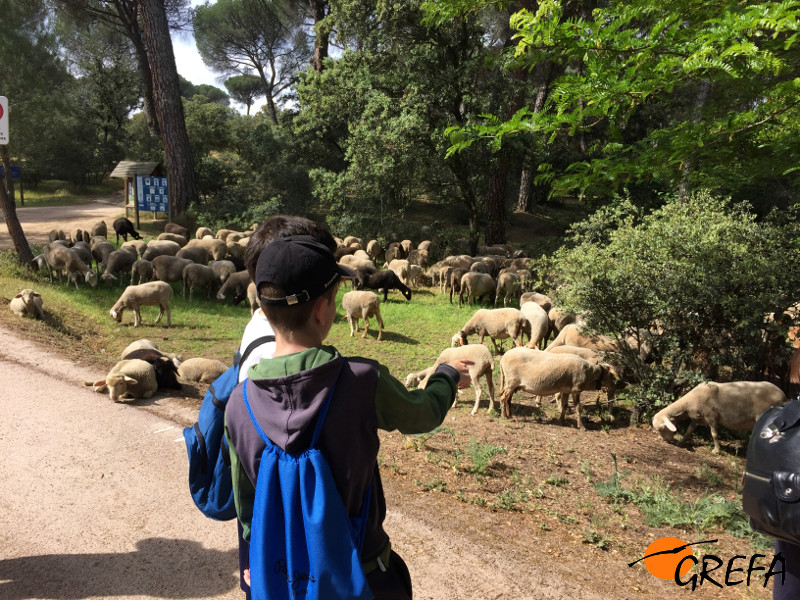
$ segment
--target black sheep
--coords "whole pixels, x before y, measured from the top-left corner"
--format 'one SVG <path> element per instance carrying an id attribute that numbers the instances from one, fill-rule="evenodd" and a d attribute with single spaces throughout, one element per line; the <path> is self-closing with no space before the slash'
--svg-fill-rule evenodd
<path id="1" fill-rule="evenodd" d="M 119 238 L 121 235 L 126 242 L 129 234 L 136 240 L 142 239 L 139 233 L 135 231 L 133 223 L 128 218 L 120 217 L 113 222 L 113 227 L 116 233 L 116 240 L 119 245 Z"/>
<path id="2" fill-rule="evenodd" d="M 148 348 L 134 350 L 122 358 L 125 359 L 138 359 L 143 360 L 153 365 L 155 373 L 158 388 L 181 390 L 181 385 L 177 379 L 178 375 L 177 368 L 172 359 L 157 350 Z"/>
<path id="3" fill-rule="evenodd" d="M 402 293 L 407 300 L 411 301 L 411 291 L 399 278 L 393 271 L 383 270 L 377 271 L 373 269 L 361 267 L 356 270 L 357 275 L 356 284 L 356 288 L 360 290 L 367 289 L 383 291 L 384 301 L 388 299 L 388 291 L 391 289 L 396 289 Z"/>

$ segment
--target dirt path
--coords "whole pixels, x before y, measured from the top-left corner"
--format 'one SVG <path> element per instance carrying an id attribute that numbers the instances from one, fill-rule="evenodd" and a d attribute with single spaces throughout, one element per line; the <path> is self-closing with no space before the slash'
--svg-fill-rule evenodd
<path id="1" fill-rule="evenodd" d="M 44 243 L 48 241 L 48 233 L 54 229 L 60 229 L 69 234 L 76 228 L 89 229 L 98 219 L 104 219 L 112 233 L 111 226 L 114 219 L 124 214 L 124 207 L 123 196 L 121 192 L 107 197 L 97 199 L 91 202 L 69 206 L 45 207 L 17 207 L 16 212 L 24 232 L 29 243 Z M 14 248 L 3 217 L 0 213 L 0 250 Z"/>
<path id="2" fill-rule="evenodd" d="M 9 600 L 33 598 L 243 598 L 238 589 L 234 525 L 206 520 L 194 507 L 185 487 L 186 459 L 180 425 L 157 414 L 170 409 L 157 402 L 144 410 L 130 403 L 114 403 L 81 384 L 102 375 L 29 343 L 9 330 L 0 328 L 0 380 L 2 384 L 0 434 L 0 520 L 0 597 Z M 399 506 L 391 488 L 386 489 L 391 509 L 386 524 L 394 545 L 409 564 L 415 587 L 415 598 L 423 600 L 530 599 L 593 599 L 602 597 L 582 587 L 572 565 L 551 564 L 544 568 L 531 564 L 530 557 L 509 548 L 507 539 L 475 536 L 475 519 L 487 518 L 468 506 L 456 513 L 425 498 L 405 497 Z"/>

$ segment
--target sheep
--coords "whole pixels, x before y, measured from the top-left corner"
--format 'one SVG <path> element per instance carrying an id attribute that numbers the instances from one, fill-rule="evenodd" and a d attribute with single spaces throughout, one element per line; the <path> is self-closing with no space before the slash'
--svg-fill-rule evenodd
<path id="1" fill-rule="evenodd" d="M 9 305 L 11 312 L 21 317 L 28 315 L 36 319 L 44 319 L 43 304 L 42 298 L 40 294 L 31 289 L 27 288 L 22 290 L 12 298 Z"/>
<path id="2" fill-rule="evenodd" d="M 52 229 L 48 234 L 48 241 L 52 243 L 59 240 L 66 240 L 66 235 L 64 231 L 57 229 Z"/>
<path id="3" fill-rule="evenodd" d="M 534 348 L 545 343 L 549 334 L 550 322 L 547 312 L 540 306 L 534 302 L 528 302 L 521 305 L 520 311 L 530 324 L 529 342 L 526 346 L 530 348 Z"/>
<path id="4" fill-rule="evenodd" d="M 193 381 L 203 383 L 211 383 L 219 377 L 228 368 L 225 364 L 218 360 L 203 358 L 191 358 L 182 362 L 178 368 L 178 374 L 181 379 L 188 381 Z"/>
<path id="5" fill-rule="evenodd" d="M 391 289 L 396 289 L 402 293 L 409 302 L 412 296 L 411 291 L 399 278 L 393 271 L 372 271 L 359 267 L 356 271 L 357 275 L 356 280 L 356 289 L 360 290 L 365 289 L 383 291 L 384 299 L 385 303 L 388 298 L 388 291 Z"/>
<path id="6" fill-rule="evenodd" d="M 444 294 L 446 290 L 451 287 L 451 280 L 453 269 L 454 268 L 450 266 L 445 264 L 439 269 L 439 281 L 440 293 Z"/>
<path id="7" fill-rule="evenodd" d="M 414 250 L 414 245 L 412 241 L 407 239 L 405 239 L 400 242 L 401 249 L 402 248 L 406 258 L 413 248 Z"/>
<path id="8" fill-rule="evenodd" d="M 222 228 L 217 231 L 215 235 L 215 239 L 221 240 L 226 243 L 229 235 L 236 233 L 240 233 L 245 234 L 243 232 L 239 232 L 235 230 L 227 228 Z"/>
<path id="9" fill-rule="evenodd" d="M 408 261 L 404 259 L 396 259 L 389 262 L 387 266 L 388 270 L 392 271 L 397 274 L 399 278 L 404 284 L 408 285 L 409 273 L 409 269 L 410 265 Z"/>
<path id="10" fill-rule="evenodd" d="M 408 279 L 407 283 L 410 287 L 414 288 L 418 287 L 422 284 L 423 278 L 423 271 L 421 266 L 414 264 L 410 264 L 408 272 Z"/>
<path id="11" fill-rule="evenodd" d="M 107 283 L 120 280 L 117 275 L 124 272 L 126 274 L 130 272 L 134 263 L 138 262 L 136 254 L 125 250 L 117 250 L 109 254 L 105 263 L 105 268 L 103 273 L 101 279 Z"/>
<path id="12" fill-rule="evenodd" d="M 94 223 L 90 229 L 90 236 L 94 237 L 98 236 L 107 237 L 108 232 L 107 223 L 103 220 L 99 220 Z"/>
<path id="13" fill-rule="evenodd" d="M 486 274 L 490 274 L 491 269 L 489 265 L 482 261 L 476 261 L 470 266 L 469 271 L 473 272 Z"/>
<path id="14" fill-rule="evenodd" d="M 230 293 L 234 296 L 240 295 L 238 296 L 246 297 L 247 288 L 250 282 L 250 277 L 248 271 L 239 271 L 229 276 L 220 288 L 216 296 L 217 300 L 222 301 L 226 300 L 226 294 Z"/>
<path id="15" fill-rule="evenodd" d="M 216 286 L 218 280 L 213 270 L 208 266 L 194 263 L 190 263 L 184 267 L 182 274 L 183 285 L 182 290 L 182 295 L 185 300 L 186 296 L 186 289 L 189 288 L 189 300 L 192 301 L 195 287 L 205 287 L 207 291 L 207 297 L 210 298 L 212 287 Z"/>
<path id="16" fill-rule="evenodd" d="M 473 299 L 479 301 L 487 295 L 494 294 L 495 290 L 495 283 L 492 277 L 487 273 L 482 273 L 469 271 L 463 275 L 460 282 L 459 305 L 461 308 L 464 295 L 466 293 L 467 303 L 471 305 Z"/>
<path id="17" fill-rule="evenodd" d="M 229 276 L 236 272 L 236 266 L 229 260 L 222 260 L 218 261 L 211 261 L 207 264 L 213 271 L 220 285 L 224 284 Z"/>
<path id="18" fill-rule="evenodd" d="M 354 236 L 346 236 L 343 241 L 343 245 L 346 247 L 350 246 L 355 243 L 361 245 L 363 248 L 364 244 L 362 239 L 358 237 Z"/>
<path id="19" fill-rule="evenodd" d="M 141 257 L 142 259 L 152 261 L 159 256 L 176 256 L 177 252 L 181 250 L 180 245 L 175 242 L 168 240 L 156 240 L 150 242 Z"/>
<path id="20" fill-rule="evenodd" d="M 159 323 L 165 312 L 167 317 L 167 327 L 171 327 L 171 314 L 169 302 L 174 292 L 168 283 L 161 281 L 153 281 L 146 283 L 128 286 L 123 292 L 120 297 L 110 310 L 110 316 L 120 324 L 125 309 L 130 309 L 134 311 L 134 327 L 139 326 L 141 323 L 140 306 L 152 306 L 159 305 L 160 311 L 155 323 Z"/>
<path id="21" fill-rule="evenodd" d="M 151 261 L 141 259 L 134 262 L 131 267 L 131 273 L 130 284 L 134 286 L 134 283 L 143 283 L 151 281 L 153 277 L 153 266 Z M 138 281 L 133 281 L 138 278 Z"/>
<path id="22" fill-rule="evenodd" d="M 153 279 L 168 282 L 181 281 L 183 277 L 183 270 L 188 265 L 195 264 L 189 259 L 165 255 L 154 258 L 152 262 L 153 266 Z"/>
<path id="23" fill-rule="evenodd" d="M 376 265 L 372 260 L 360 258 L 353 255 L 344 255 L 338 261 L 339 263 L 349 267 L 354 270 L 363 267 L 375 272 L 378 270 Z"/>
<path id="24" fill-rule="evenodd" d="M 579 319 L 574 313 L 568 312 L 559 307 L 553 307 L 547 312 L 551 323 L 551 329 L 554 333 L 557 336 L 565 326 L 575 323 Z"/>
<path id="25" fill-rule="evenodd" d="M 469 375 L 475 388 L 475 402 L 470 415 L 475 415 L 478 410 L 482 390 L 479 384 L 479 377 L 485 377 L 490 398 L 487 412 L 491 412 L 494 408 L 495 394 L 492 376 L 494 364 L 490 350 L 481 344 L 470 344 L 443 350 L 432 367 L 418 373 L 409 374 L 406 379 L 406 388 L 410 382 L 417 383 L 419 388 L 425 388 L 428 379 L 438 366 L 458 360 L 467 360 L 472 363 L 468 368 Z M 458 399 L 457 394 L 451 407 L 455 409 Z"/>
<path id="26" fill-rule="evenodd" d="M 47 263 L 43 253 L 36 256 L 32 259 L 30 264 L 33 268 L 37 270 L 41 270 L 47 266 Z"/>
<path id="27" fill-rule="evenodd" d="M 121 357 L 125 360 L 138 359 L 143 360 L 151 364 L 154 369 L 158 388 L 180 390 L 182 387 L 178 380 L 178 365 L 181 363 L 174 361 L 168 356 L 156 349 L 148 348 L 140 348 L 129 352 Z"/>
<path id="28" fill-rule="evenodd" d="M 338 247 L 334 252 L 334 257 L 338 262 L 342 257 L 355 254 L 357 249 L 354 247 Z"/>
<path id="29" fill-rule="evenodd" d="M 520 307 L 527 302 L 534 302 L 540 306 L 548 315 L 553 306 L 553 302 L 548 296 L 535 292 L 525 292 L 520 297 Z"/>
<path id="30" fill-rule="evenodd" d="M 77 274 L 83 275 L 85 281 L 92 287 L 96 287 L 98 279 L 97 274 L 93 271 L 73 253 L 69 249 L 54 243 L 48 243 L 43 248 L 43 254 L 47 263 L 50 268 L 50 280 L 52 284 L 52 270 L 59 272 L 59 281 L 61 271 L 66 271 L 68 279 L 67 283 L 74 281 L 76 289 L 78 289 Z"/>
<path id="31" fill-rule="evenodd" d="M 621 352 L 627 348 L 638 349 L 642 361 L 647 359 L 652 348 L 647 340 L 642 340 L 641 345 L 635 336 L 630 335 L 623 339 L 618 340 L 610 336 L 601 335 L 589 336 L 582 333 L 578 324 L 570 324 L 563 327 L 556 338 L 549 344 L 548 348 L 563 345 L 568 345 L 584 347 L 600 352 Z"/>
<path id="32" fill-rule="evenodd" d="M 367 254 L 369 255 L 371 260 L 376 261 L 383 255 L 383 250 L 380 243 L 377 240 L 373 239 L 367 243 L 366 250 Z"/>
<path id="33" fill-rule="evenodd" d="M 384 260 L 387 265 L 393 260 L 399 259 L 403 259 L 403 251 L 397 242 L 390 244 L 384 255 Z"/>
<path id="34" fill-rule="evenodd" d="M 369 317 L 375 316 L 379 327 L 377 341 L 381 341 L 384 325 L 380 313 L 380 298 L 374 292 L 368 291 L 354 291 L 345 292 L 342 298 L 342 306 L 345 312 L 347 320 L 350 326 L 350 334 L 352 338 L 358 330 L 358 325 L 359 319 L 364 319 L 365 323 L 365 329 L 362 338 L 367 336 L 369 324 Z"/>
<path id="35" fill-rule="evenodd" d="M 202 239 L 207 236 L 212 236 L 213 238 L 213 233 L 211 229 L 207 227 L 200 227 L 196 230 L 195 239 Z"/>
<path id="36" fill-rule="evenodd" d="M 188 240 L 189 238 L 189 233 L 188 229 L 182 226 L 175 223 L 167 223 L 164 227 L 164 232 L 177 234 Z"/>
<path id="37" fill-rule="evenodd" d="M 92 245 L 91 250 L 92 255 L 95 261 L 96 266 L 99 274 L 102 267 L 106 262 L 108 257 L 112 252 L 116 251 L 116 247 L 112 243 L 105 241 L 98 241 Z"/>
<path id="38" fill-rule="evenodd" d="M 228 248 L 224 240 L 212 238 L 191 239 L 184 248 L 188 248 L 198 246 L 205 248 L 213 260 L 221 260 L 225 258 L 228 252 Z"/>
<path id="39" fill-rule="evenodd" d="M 548 347 L 545 351 L 555 354 L 570 354 L 579 356 L 585 360 L 592 363 L 599 364 L 600 362 L 600 354 L 590 349 L 577 346 L 565 345 L 554 347 Z"/>
<path id="40" fill-rule="evenodd" d="M 520 280 L 517 274 L 512 272 L 507 272 L 499 274 L 497 281 L 496 294 L 494 306 L 496 307 L 502 296 L 504 308 L 509 305 L 507 304 L 521 294 L 521 285 Z"/>
<path id="41" fill-rule="evenodd" d="M 237 242 L 228 241 L 226 244 L 227 252 L 227 256 L 237 257 L 242 258 L 244 255 L 247 247 Z"/>
<path id="42" fill-rule="evenodd" d="M 142 257 L 148 245 L 144 240 L 128 240 L 121 245 L 119 249 L 130 248 L 134 248 L 138 256 Z"/>
<path id="43" fill-rule="evenodd" d="M 83 262 L 88 266 L 86 267 L 91 267 L 93 258 L 89 244 L 82 241 L 76 243 L 69 249 Z"/>
<path id="44" fill-rule="evenodd" d="M 505 308 L 501 309 L 479 309 L 460 331 L 451 338 L 452 346 L 459 345 L 463 346 L 468 344 L 467 335 L 480 334 L 480 344 L 483 344 L 484 337 L 488 335 L 491 339 L 495 350 L 495 354 L 500 354 L 495 340 L 511 338 L 517 346 L 521 346 L 521 336 L 525 328 L 527 321 L 519 310 L 512 308 Z"/>
<path id="45" fill-rule="evenodd" d="M 154 394 L 158 387 L 155 370 L 149 362 L 138 359 L 120 360 L 109 372 L 103 380 L 87 383 L 87 385 L 92 385 L 97 392 L 103 392 L 107 390 L 112 401 L 117 402 L 123 397 L 140 398 L 145 399 L 149 398 Z"/>
<path id="46" fill-rule="evenodd" d="M 759 417 L 769 408 L 786 401 L 786 397 L 780 388 L 769 382 L 763 381 L 739 381 L 726 383 L 707 382 L 699 384 L 679 399 L 657 413 L 652 420 L 652 427 L 668 442 L 672 443 L 677 429 L 673 421 L 690 419 L 690 423 L 678 446 L 684 446 L 688 441 L 699 424 L 709 424 L 714 444 L 713 454 L 720 454 L 718 432 L 719 426 L 738 431 L 751 431 Z"/>
<path id="47" fill-rule="evenodd" d="M 130 343 L 120 354 L 120 359 L 124 359 L 127 355 L 137 350 L 142 349 L 147 349 L 158 350 L 157 344 L 148 339 L 142 338 Z"/>
<path id="48" fill-rule="evenodd" d="M 188 243 L 188 239 L 181 235 L 174 233 L 167 232 L 163 232 L 157 236 L 157 240 L 161 241 L 164 240 L 173 241 L 179 244 L 179 246 L 184 247 Z"/>
<path id="49" fill-rule="evenodd" d="M 581 419 L 580 395 L 582 391 L 606 389 L 611 398 L 617 378 L 616 372 L 610 365 L 590 363 L 577 356 L 568 354 L 553 354 L 536 349 L 524 348 L 514 348 L 505 353 L 500 361 L 501 381 L 501 392 L 499 400 L 505 418 L 511 418 L 511 398 L 514 392 L 521 389 L 540 396 L 558 394 L 561 405 L 561 414 L 559 420 L 563 424 L 570 394 L 573 398 L 578 429 L 585 429 Z"/>
<path id="50" fill-rule="evenodd" d="M 460 267 L 453 267 L 450 276 L 450 286 L 449 300 L 452 305 L 454 294 L 461 294 L 461 280 L 464 274 L 468 273 L 468 270 Z"/>
<path id="51" fill-rule="evenodd" d="M 113 222 L 113 227 L 115 231 L 117 244 L 119 244 L 119 238 L 121 235 L 126 242 L 129 234 L 135 239 L 142 239 L 139 233 L 135 231 L 133 223 L 128 219 L 124 217 L 120 217 Z"/>
<path id="52" fill-rule="evenodd" d="M 427 381 L 430 375 L 434 373 L 435 369 L 432 366 L 417 372 L 408 373 L 404 381 L 405 388 L 411 389 L 413 387 L 420 387 L 423 381 Z"/>

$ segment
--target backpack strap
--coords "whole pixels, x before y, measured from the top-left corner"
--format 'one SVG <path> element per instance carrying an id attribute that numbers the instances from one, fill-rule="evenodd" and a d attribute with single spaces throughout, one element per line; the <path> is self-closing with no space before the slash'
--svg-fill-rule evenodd
<path id="1" fill-rule="evenodd" d="M 264 344 L 276 341 L 274 335 L 265 335 L 267 336 L 262 336 L 256 339 L 247 346 L 243 353 L 239 354 L 238 351 L 234 359 L 234 365 L 236 366 L 241 365 L 256 348 Z"/>
<path id="2" fill-rule="evenodd" d="M 775 417 L 767 427 L 774 428 L 778 431 L 784 431 L 796 425 L 800 419 L 800 398 L 791 401 L 784 405 L 782 409 L 778 411 Z"/>

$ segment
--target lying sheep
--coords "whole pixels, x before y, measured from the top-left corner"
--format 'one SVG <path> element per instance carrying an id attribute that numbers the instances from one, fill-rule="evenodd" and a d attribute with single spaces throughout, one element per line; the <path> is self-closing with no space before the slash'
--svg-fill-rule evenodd
<path id="1" fill-rule="evenodd" d="M 494 364 L 490 350 L 481 344 L 470 344 L 446 349 L 441 352 L 434 365 L 418 373 L 411 373 L 406 379 L 406 387 L 410 387 L 410 383 L 417 384 L 421 389 L 426 386 L 427 380 L 439 365 L 461 360 L 466 360 L 472 363 L 468 368 L 469 375 L 475 388 L 475 402 L 471 414 L 475 415 L 478 410 L 482 390 L 479 384 L 479 377 L 485 377 L 490 398 L 487 412 L 491 412 L 494 408 L 495 394 L 492 376 Z M 456 394 L 452 407 L 456 406 L 458 398 Z"/>
<path id="2" fill-rule="evenodd" d="M 154 369 L 158 388 L 180 390 L 182 385 L 177 381 L 178 373 L 178 367 L 175 362 L 168 356 L 156 349 L 143 348 L 134 350 L 123 356 L 123 359 L 136 359 L 143 360 L 151 364 Z"/>
<path id="3" fill-rule="evenodd" d="M 161 281 L 155 281 L 136 285 L 128 286 L 114 305 L 110 310 L 110 316 L 120 324 L 125 309 L 130 309 L 134 311 L 134 327 L 139 326 L 141 322 L 140 307 L 149 305 L 153 306 L 158 305 L 160 309 L 159 315 L 155 321 L 156 324 L 160 322 L 165 312 L 167 316 L 167 327 L 171 326 L 171 314 L 169 303 L 174 292 L 168 283 Z"/>
<path id="4" fill-rule="evenodd" d="M 580 395 L 582 391 L 606 389 L 611 397 L 617 379 L 615 371 L 608 365 L 590 363 L 575 355 L 563 354 L 553 354 L 536 349 L 524 348 L 515 348 L 508 351 L 500 360 L 501 382 L 502 391 L 499 399 L 504 417 L 511 418 L 511 398 L 516 390 L 522 389 L 538 396 L 546 396 L 558 394 L 561 405 L 560 422 L 563 424 L 570 394 L 573 398 L 578 429 L 584 429 L 581 417 Z"/>
<path id="5" fill-rule="evenodd" d="M 153 266 L 151 261 L 141 259 L 134 262 L 131 267 L 131 273 L 130 284 L 133 285 L 136 283 L 143 283 L 151 281 L 153 277 Z"/>
<path id="6" fill-rule="evenodd" d="M 369 324 L 369 317 L 376 317 L 379 329 L 377 340 L 381 341 L 384 325 L 380 313 L 380 298 L 374 292 L 368 291 L 354 291 L 345 292 L 342 298 L 342 306 L 345 312 L 350 328 L 352 338 L 358 330 L 358 324 L 360 319 L 364 319 L 365 323 L 365 329 L 362 338 L 367 336 Z"/>
<path id="7" fill-rule="evenodd" d="M 488 295 L 491 301 L 495 291 L 495 283 L 493 278 L 487 273 L 482 273 L 473 271 L 469 271 L 462 276 L 460 283 L 459 302 L 458 304 L 461 308 L 463 296 L 466 294 L 466 298 L 467 304 L 471 305 L 473 299 L 479 302 Z"/>
<path id="8" fill-rule="evenodd" d="M 737 431 L 751 431 L 757 420 L 768 408 L 786 401 L 786 396 L 778 387 L 771 383 L 763 381 L 755 382 L 741 381 L 739 382 L 719 383 L 711 382 L 699 384 L 682 397 L 659 412 L 652 418 L 652 426 L 668 442 L 672 443 L 677 429 L 673 421 L 690 420 L 690 424 L 678 445 L 683 446 L 687 443 L 697 426 L 701 424 L 709 424 L 714 444 L 713 454 L 719 454 L 718 430 L 720 426 Z"/>
<path id="9" fill-rule="evenodd" d="M 183 284 L 182 291 L 182 295 L 185 300 L 186 296 L 186 289 L 189 288 L 189 301 L 193 301 L 193 292 L 196 287 L 205 288 L 207 293 L 207 297 L 210 298 L 212 289 L 216 287 L 218 281 L 213 271 L 210 267 L 200 264 L 190 263 L 184 267 L 182 275 Z"/>
<path id="10" fill-rule="evenodd" d="M 112 401 L 117 402 L 123 397 L 140 398 L 145 399 L 149 398 L 154 394 L 158 387 L 155 370 L 151 364 L 143 360 L 138 359 L 120 360 L 109 372 L 104 379 L 86 385 L 93 385 L 95 391 L 102 393 L 107 390 Z"/>
<path id="11" fill-rule="evenodd" d="M 130 353 L 140 349 L 149 349 L 158 350 L 157 344 L 148 339 L 142 338 L 131 343 L 123 350 L 120 356 L 120 359 L 124 359 L 126 355 L 130 354 Z"/>
<path id="12" fill-rule="evenodd" d="M 188 381 L 193 381 L 203 383 L 211 383 L 221 375 L 228 368 L 225 364 L 218 360 L 203 358 L 191 358 L 182 362 L 178 368 L 178 374 L 181 379 Z"/>
<path id="13" fill-rule="evenodd" d="M 522 346 L 521 337 L 528 322 L 519 310 L 512 308 L 504 308 L 502 309 L 479 309 L 457 334 L 451 339 L 452 346 L 459 345 L 463 346 L 468 344 L 467 336 L 474 334 L 480 334 L 480 344 L 483 344 L 484 337 L 488 335 L 491 339 L 495 350 L 495 354 L 500 354 L 495 340 L 512 338 L 516 346 Z"/>
<path id="14" fill-rule="evenodd" d="M 10 308 L 11 312 L 21 317 L 28 316 L 39 319 L 44 319 L 43 306 L 42 298 L 40 294 L 31 289 L 27 288 L 22 290 L 11 299 Z"/>

